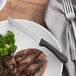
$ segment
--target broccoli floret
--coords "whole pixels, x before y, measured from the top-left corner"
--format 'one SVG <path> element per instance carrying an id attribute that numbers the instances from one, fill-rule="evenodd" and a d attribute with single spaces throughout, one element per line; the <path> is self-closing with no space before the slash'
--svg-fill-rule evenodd
<path id="1" fill-rule="evenodd" d="M 16 51 L 17 47 L 16 45 L 10 45 L 9 51 L 11 52 L 9 53 L 14 53 Z"/>
<path id="2" fill-rule="evenodd" d="M 6 43 L 10 45 L 10 44 L 14 44 L 15 43 L 14 34 L 10 31 L 6 31 L 8 32 L 4 35 L 4 39 Z"/>
<path id="3" fill-rule="evenodd" d="M 7 32 L 4 36 L 2 35 L 0 35 L 0 62 L 2 58 L 10 54 L 15 52 L 17 48 L 17 46 L 15 44 L 15 37 L 13 33 L 14 32 L 8 31 Z"/>

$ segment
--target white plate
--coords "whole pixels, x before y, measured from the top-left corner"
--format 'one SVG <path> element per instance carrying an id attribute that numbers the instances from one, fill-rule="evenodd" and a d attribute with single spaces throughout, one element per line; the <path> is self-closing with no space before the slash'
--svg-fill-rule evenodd
<path id="1" fill-rule="evenodd" d="M 5 21 L 0 22 L 0 33 L 2 34 L 6 33 L 7 30 L 11 30 L 15 35 L 16 40 L 16 44 L 18 47 L 16 52 L 22 49 L 32 48 L 36 48 L 41 50 L 47 55 L 48 61 L 48 65 L 46 70 L 43 76 L 61 76 L 63 66 L 62 62 L 59 61 L 49 50 L 44 47 L 41 47 L 35 42 L 20 30 L 16 28 L 10 26 L 7 20 Z M 60 50 L 59 46 L 56 40 L 52 34 L 40 25 L 36 23 L 29 21 L 25 20 L 21 20 L 17 19 L 15 20 L 21 24 L 20 28 L 22 25 L 25 29 L 25 26 L 28 30 L 29 29 L 35 34 L 42 37 L 43 38 L 58 49 Z"/>
<path id="2" fill-rule="evenodd" d="M 6 3 L 6 0 L 0 0 L 0 10 L 2 10 Z"/>

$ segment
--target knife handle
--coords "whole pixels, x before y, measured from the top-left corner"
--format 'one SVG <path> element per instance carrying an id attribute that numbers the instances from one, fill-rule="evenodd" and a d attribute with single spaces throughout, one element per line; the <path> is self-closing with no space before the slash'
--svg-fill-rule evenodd
<path id="1" fill-rule="evenodd" d="M 40 44 L 38 45 L 43 46 L 50 50 L 61 62 L 66 63 L 68 60 L 68 58 L 62 53 L 50 44 L 46 41 L 43 39 L 41 39 Z"/>

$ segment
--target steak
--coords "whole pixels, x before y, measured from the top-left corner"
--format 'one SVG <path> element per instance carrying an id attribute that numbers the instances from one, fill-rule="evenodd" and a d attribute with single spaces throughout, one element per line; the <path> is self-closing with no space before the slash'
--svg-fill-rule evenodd
<path id="1" fill-rule="evenodd" d="M 16 54 L 15 59 L 18 65 L 18 71 L 20 74 L 20 76 L 38 76 L 42 75 L 45 70 L 45 69 L 47 65 L 47 58 L 45 54 L 41 51 L 37 49 L 24 49 L 26 50 L 22 50 Z"/>
<path id="2" fill-rule="evenodd" d="M 42 76 L 46 68 L 47 64 L 47 58 L 45 54 L 41 51 L 37 49 L 33 48 L 35 49 L 26 49 L 22 50 L 15 54 L 17 55 L 13 56 L 15 55 L 10 55 L 5 57 L 2 62 L 3 64 L 4 65 L 0 64 L 0 76 Z"/>
<path id="3" fill-rule="evenodd" d="M 10 56 L 6 56 L 3 60 L 3 64 L 4 68 L 3 73 L 4 71 L 4 76 L 15 76 L 17 72 L 17 67 L 16 69 L 17 65 L 15 59 L 13 55 L 8 55 Z"/>

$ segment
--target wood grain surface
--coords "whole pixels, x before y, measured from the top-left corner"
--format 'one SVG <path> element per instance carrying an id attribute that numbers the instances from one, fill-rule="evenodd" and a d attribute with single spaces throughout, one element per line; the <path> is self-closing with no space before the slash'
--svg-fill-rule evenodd
<path id="1" fill-rule="evenodd" d="M 10 16 L 14 18 L 23 19 L 30 20 L 38 23 L 44 26 L 45 26 L 44 19 L 45 12 L 48 0 L 7 0 L 7 2 L 3 10 L 1 11 L 0 12 L 0 21 L 7 19 L 8 16 Z"/>

